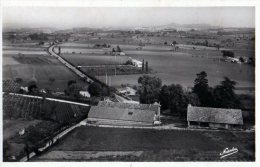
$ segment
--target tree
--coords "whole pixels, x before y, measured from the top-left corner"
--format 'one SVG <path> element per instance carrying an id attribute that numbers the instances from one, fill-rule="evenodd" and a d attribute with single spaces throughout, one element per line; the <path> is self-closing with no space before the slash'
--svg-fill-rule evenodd
<path id="1" fill-rule="evenodd" d="M 193 106 L 199 106 L 200 105 L 200 101 L 198 95 L 194 93 L 186 93 L 185 95 L 187 104 L 191 104 Z"/>
<path id="2" fill-rule="evenodd" d="M 65 90 L 65 94 L 68 96 L 79 98 L 80 96 L 79 92 L 80 90 L 80 86 L 77 84 L 75 80 L 69 80 L 67 84 L 67 89 Z"/>
<path id="3" fill-rule="evenodd" d="M 194 84 L 193 93 L 197 94 L 201 103 L 201 106 L 206 106 L 204 107 L 208 106 L 207 107 L 211 105 L 211 99 L 209 89 L 207 75 L 208 74 L 204 71 L 201 72 L 197 74 L 197 78 L 195 79 Z"/>
<path id="4" fill-rule="evenodd" d="M 134 65 L 132 61 L 131 60 L 127 60 L 125 64 L 124 62 L 124 65 Z"/>
<path id="5" fill-rule="evenodd" d="M 145 62 L 143 58 L 142 65 L 142 72 L 144 72 L 144 70 Z"/>
<path id="6" fill-rule="evenodd" d="M 209 44 L 207 40 L 205 40 L 205 46 L 208 46 Z"/>
<path id="7" fill-rule="evenodd" d="M 167 45 L 168 44 L 166 40 L 164 43 L 164 45 Z"/>
<path id="8" fill-rule="evenodd" d="M 29 81 L 28 84 L 28 93 L 30 94 L 34 94 L 38 92 L 38 87 L 36 82 L 34 81 Z"/>
<path id="9" fill-rule="evenodd" d="M 196 106 L 199 105 L 199 100 L 196 94 L 191 93 L 185 93 L 183 90 L 182 86 L 178 84 L 174 84 L 167 86 L 165 85 L 163 86 L 160 92 L 160 103 L 162 107 L 162 110 L 169 109 L 170 109 L 171 113 L 171 114 L 176 115 L 176 114 L 183 117 L 187 115 L 186 114 L 188 104 L 191 104 Z"/>
<path id="10" fill-rule="evenodd" d="M 220 45 L 218 43 L 216 46 L 217 50 L 221 49 L 220 48 Z"/>
<path id="11" fill-rule="evenodd" d="M 19 84 L 22 84 L 23 83 L 23 79 L 21 78 L 15 78 L 15 82 Z"/>
<path id="12" fill-rule="evenodd" d="M 244 62 L 245 62 L 244 58 L 242 56 L 241 58 L 240 56 L 239 61 L 243 63 Z"/>
<path id="13" fill-rule="evenodd" d="M 67 91 L 68 95 L 72 97 L 79 98 L 80 96 L 80 92 L 79 94 L 80 90 L 80 86 L 76 83 L 69 85 L 67 89 Z"/>
<path id="14" fill-rule="evenodd" d="M 67 86 L 71 86 L 69 85 L 74 84 L 77 82 L 74 80 L 69 80 L 67 84 Z"/>
<path id="15" fill-rule="evenodd" d="M 148 68 L 148 62 L 147 60 L 145 65 L 146 69 L 146 73 L 148 73 L 149 69 Z"/>
<path id="16" fill-rule="evenodd" d="M 40 41 L 39 44 L 40 45 L 44 45 L 44 41 Z"/>
<path id="17" fill-rule="evenodd" d="M 161 109 L 164 110 L 169 108 L 169 104 L 168 106 L 170 99 L 169 97 L 170 95 L 169 89 L 167 85 L 163 85 L 160 91 L 159 100 L 161 105 Z"/>
<path id="18" fill-rule="evenodd" d="M 118 44 L 116 50 L 118 52 L 122 52 L 121 48 L 120 48 Z"/>
<path id="19" fill-rule="evenodd" d="M 183 113 L 185 109 L 186 111 L 186 99 L 181 85 L 178 84 L 176 85 L 173 84 L 169 86 L 169 90 L 170 94 L 169 95 L 170 100 L 168 106 L 169 104 L 169 108 L 171 111 L 171 113 L 176 113 L 180 115 L 181 115 L 182 111 Z"/>
<path id="20" fill-rule="evenodd" d="M 222 52 L 224 58 L 227 57 L 234 57 L 234 52 L 233 51 L 225 50 L 220 51 Z"/>
<path id="21" fill-rule="evenodd" d="M 215 107 L 222 108 L 242 108 L 241 103 L 238 98 L 234 91 L 235 89 L 236 82 L 231 80 L 227 77 L 224 77 L 224 79 L 219 86 L 218 84 L 214 89 L 214 101 Z"/>
<path id="22" fill-rule="evenodd" d="M 94 82 L 90 84 L 88 88 L 88 92 L 89 92 L 91 96 L 97 96 L 97 97 L 102 95 L 102 93 L 103 89 L 102 89 L 101 85 L 95 82 Z"/>
<path id="23" fill-rule="evenodd" d="M 140 103 L 151 104 L 155 102 L 159 101 L 160 87 L 161 89 L 162 80 L 161 82 L 160 78 L 148 76 L 149 75 L 144 75 L 141 77 L 139 77 L 138 82 L 140 85 L 138 92 L 140 95 Z"/>
<path id="24" fill-rule="evenodd" d="M 176 46 L 177 42 L 175 41 L 173 41 L 171 45 L 174 47 L 174 51 L 178 50 L 177 49 Z"/>

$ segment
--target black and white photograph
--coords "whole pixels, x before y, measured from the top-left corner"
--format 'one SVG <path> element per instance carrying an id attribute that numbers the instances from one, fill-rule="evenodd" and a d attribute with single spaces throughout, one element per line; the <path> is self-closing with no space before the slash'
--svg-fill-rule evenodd
<path id="1" fill-rule="evenodd" d="M 256 94 L 256 6 L 154 6 L 150 7 L 134 6 L 27 6 L 2 6 L 2 13 L 2 159 L 4 163 L 23 162 L 60 162 L 79 162 L 114 162 L 256 162 L 256 142 L 255 138 L 256 110 L 255 104 Z"/>

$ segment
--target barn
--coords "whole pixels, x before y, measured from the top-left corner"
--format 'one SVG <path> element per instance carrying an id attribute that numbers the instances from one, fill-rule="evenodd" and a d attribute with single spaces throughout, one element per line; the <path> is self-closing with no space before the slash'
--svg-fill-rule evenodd
<path id="1" fill-rule="evenodd" d="M 104 101 L 100 101 L 97 106 L 92 106 L 89 112 L 87 122 L 90 123 L 98 124 L 103 125 L 115 125 L 142 126 L 153 126 L 155 121 L 159 119 L 160 111 L 160 106 L 158 103 L 154 104 L 147 104 L 125 103 Z"/>
<path id="2" fill-rule="evenodd" d="M 191 106 L 189 103 L 187 110 L 187 117 L 188 127 L 191 128 L 203 128 L 220 129 L 218 128 L 225 129 L 230 129 L 228 130 L 235 129 L 241 129 L 243 124 L 243 120 L 242 111 L 239 109 L 229 109 L 217 108 L 199 107 Z"/>

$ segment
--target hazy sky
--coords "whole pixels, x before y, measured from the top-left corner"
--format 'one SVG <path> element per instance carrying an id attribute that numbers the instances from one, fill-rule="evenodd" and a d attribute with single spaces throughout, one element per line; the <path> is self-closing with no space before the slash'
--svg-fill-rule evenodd
<path id="1" fill-rule="evenodd" d="M 171 7 L 157 7 L 153 8 L 149 7 L 142 8 L 132 7 L 100 7 L 94 8 L 82 7 L 5 7 L 3 10 L 3 26 L 6 27 L 50 27 L 61 28 L 84 27 L 130 27 L 163 25 L 172 23 L 185 24 L 190 24 L 203 23 L 220 26 L 231 27 L 254 27 L 255 25 L 254 7 L 192 7 Z"/>

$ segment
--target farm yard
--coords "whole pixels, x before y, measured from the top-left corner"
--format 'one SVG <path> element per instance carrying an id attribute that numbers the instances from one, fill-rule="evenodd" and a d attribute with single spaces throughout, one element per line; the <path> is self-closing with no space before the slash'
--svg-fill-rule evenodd
<path id="1" fill-rule="evenodd" d="M 113 161 L 191 161 L 254 161 L 254 154 L 250 153 L 254 147 L 254 133 L 233 132 L 225 131 L 208 131 L 208 132 L 184 130 L 160 130 L 138 129 L 103 128 L 99 127 L 79 127 L 73 131 L 60 142 L 44 154 L 32 160 L 33 161 Z M 237 154 L 221 159 L 219 155 L 226 147 L 235 147 L 239 150 Z M 185 139 L 193 139 L 188 141 Z"/>

